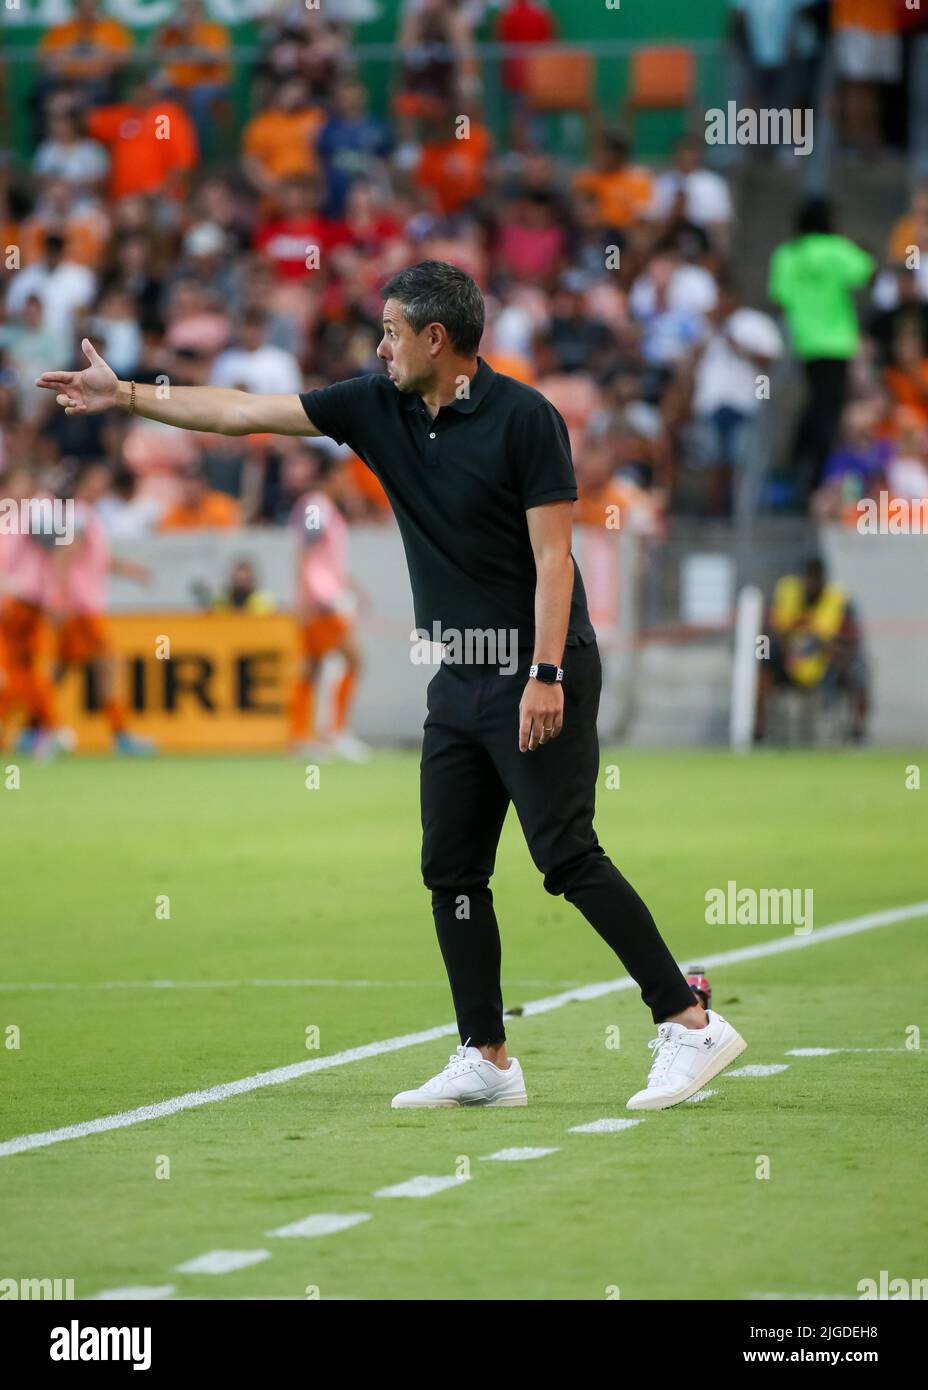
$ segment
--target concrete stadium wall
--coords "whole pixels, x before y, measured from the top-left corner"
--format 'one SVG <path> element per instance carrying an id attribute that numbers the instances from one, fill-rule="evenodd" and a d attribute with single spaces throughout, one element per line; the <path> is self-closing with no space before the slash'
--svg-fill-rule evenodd
<path id="1" fill-rule="evenodd" d="M 865 642 L 873 683 L 873 714 L 871 732 L 874 743 L 928 745 L 928 537 L 916 535 L 863 535 L 837 527 L 824 529 L 820 540 L 834 581 L 843 586 L 856 604 L 864 624 Z"/>
<path id="2" fill-rule="evenodd" d="M 731 638 L 725 634 L 696 643 L 654 642 L 638 646 L 639 551 L 631 536 L 576 528 L 574 550 L 584 578 L 603 657 L 604 687 L 599 722 L 601 737 L 654 746 L 719 745 L 726 741 L 731 661 Z M 860 611 L 873 680 L 872 741 L 883 745 L 928 744 L 928 540 L 920 536 L 865 536 L 830 527 L 819 538 L 834 579 L 845 587 Z M 410 658 L 413 611 L 404 554 L 396 527 L 354 527 L 350 533 L 352 574 L 370 597 L 370 608 L 360 616 L 366 668 L 359 695 L 355 724 L 361 736 L 384 743 L 415 743 L 419 739 L 425 707 L 425 688 L 436 667 L 413 664 Z M 251 527 L 240 532 L 179 533 L 114 547 L 149 566 L 157 578 L 149 588 L 114 579 L 110 588 L 110 611 L 191 611 L 197 608 L 196 590 L 203 585 L 218 591 L 236 558 L 250 558 L 258 570 L 260 587 L 270 590 L 283 610 L 291 607 L 295 556 L 288 533 Z M 678 544 L 673 563 L 682 565 L 688 547 Z M 694 540 L 693 551 L 712 549 Z"/>
<path id="3" fill-rule="evenodd" d="M 378 743 L 417 743 L 425 711 L 425 686 L 438 667 L 414 664 L 410 657 L 414 615 L 405 558 L 398 530 L 391 524 L 384 527 L 353 527 L 350 533 L 350 568 L 353 576 L 370 598 L 370 607 L 361 613 L 360 626 L 365 656 L 365 675 L 360 687 L 355 722 L 358 733 Z M 145 587 L 115 577 L 110 583 L 107 608 L 112 612 L 190 612 L 198 609 L 197 593 L 205 588 L 218 593 L 236 559 L 249 558 L 257 569 L 259 586 L 273 595 L 279 607 L 288 611 L 292 604 L 295 551 L 288 532 L 249 527 L 235 532 L 182 532 L 114 545 L 114 551 L 148 566 L 154 581 Z M 599 634 L 604 666 L 604 689 L 599 726 L 605 738 L 621 728 L 629 706 L 634 623 L 633 549 L 619 544 L 617 532 L 586 534 L 578 527 L 574 549 L 587 586 L 591 610 Z"/>

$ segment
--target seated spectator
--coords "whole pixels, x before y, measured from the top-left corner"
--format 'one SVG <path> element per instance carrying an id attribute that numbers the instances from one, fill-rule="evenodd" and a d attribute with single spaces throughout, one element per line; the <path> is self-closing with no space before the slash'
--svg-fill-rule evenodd
<path id="1" fill-rule="evenodd" d="M 16 316 L 34 294 L 42 305 L 42 322 L 47 330 L 56 335 L 63 351 L 69 356 L 76 313 L 91 303 L 96 292 L 96 277 L 90 268 L 66 258 L 64 240 L 59 233 L 49 233 L 45 238 L 40 259 L 25 267 L 11 278 L 6 298 L 7 313 Z"/>
<path id="2" fill-rule="evenodd" d="M 210 375 L 210 385 L 242 389 L 261 394 L 284 393 L 299 393 L 302 389 L 302 375 L 296 358 L 291 354 L 267 342 L 268 315 L 259 309 L 253 308 L 245 311 L 238 337 L 238 344 L 221 353 L 214 361 Z"/>
<path id="3" fill-rule="evenodd" d="M 269 1 L 270 16 L 261 25 L 263 45 L 256 73 L 256 94 L 258 104 L 265 104 L 281 85 L 294 77 L 321 102 L 328 102 L 340 75 L 348 64 L 347 42 L 343 29 L 336 21 L 335 5 L 329 0 L 323 5 L 306 6 L 305 0 Z"/>
<path id="4" fill-rule="evenodd" d="M 37 148 L 32 164 L 33 173 L 44 183 L 50 179 L 65 180 L 73 189 L 75 193 L 95 197 L 103 191 L 109 168 L 109 157 L 105 148 L 101 143 L 82 134 L 80 121 L 73 110 L 64 108 L 50 114 L 47 137 Z"/>
<path id="5" fill-rule="evenodd" d="M 215 106 L 218 101 L 227 96 L 231 72 L 229 60 L 230 38 L 224 26 L 205 17 L 202 0 L 180 0 L 175 16 L 155 35 L 153 46 L 156 54 L 167 60 L 160 76 L 166 91 L 186 109 L 194 124 L 200 149 L 204 151 L 211 149 Z"/>
<path id="6" fill-rule="evenodd" d="M 841 81 L 842 119 L 845 138 L 859 153 L 874 155 L 883 144 L 880 87 L 885 84 L 898 84 L 902 76 L 902 48 L 896 0 L 832 0 L 831 17 L 836 70 Z"/>
<path id="7" fill-rule="evenodd" d="M 901 498 L 918 503 L 928 500 L 928 428 L 922 418 L 902 411 L 897 419 L 898 429 L 893 455 L 887 466 L 887 488 L 891 499 Z"/>
<path id="8" fill-rule="evenodd" d="M 241 260 L 230 254 L 225 229 L 215 223 L 199 222 L 188 227 L 182 242 L 182 255 L 177 267 L 178 278 L 192 277 L 214 297 L 215 301 L 224 305 L 230 311 L 237 312 L 244 297 L 245 270 Z"/>
<path id="9" fill-rule="evenodd" d="M 755 742 L 765 737 L 767 708 L 773 688 L 786 686 L 806 690 L 821 688 L 829 694 L 838 690 L 848 693 L 853 718 L 849 737 L 856 742 L 863 741 L 869 705 L 869 680 L 859 623 L 852 603 L 842 589 L 827 581 L 823 562 L 815 556 L 807 561 L 801 574 L 783 576 L 776 585 L 769 620 L 771 639 L 769 656 L 760 664 L 755 725 Z"/>
<path id="10" fill-rule="evenodd" d="M 23 220 L 20 229 L 20 244 L 23 263 L 29 265 L 39 258 L 48 235 L 58 235 L 64 240 L 64 259 L 98 270 L 104 257 L 110 230 L 110 221 L 103 209 L 95 200 L 80 197 L 73 185 L 61 177 L 47 180 L 44 192 L 31 215 Z"/>
<path id="11" fill-rule="evenodd" d="M 599 227 L 621 240 L 623 234 L 646 215 L 654 197 L 654 187 L 651 175 L 647 170 L 629 163 L 630 149 L 628 141 L 619 133 L 607 131 L 600 136 L 593 166 L 578 173 L 572 182 L 575 192 L 590 199 L 594 204 Z"/>
<path id="12" fill-rule="evenodd" d="M 727 250 L 733 210 L 728 184 L 721 176 L 701 165 L 706 145 L 694 137 L 686 136 L 677 143 L 673 167 L 658 176 L 654 184 L 654 196 L 646 215 L 657 224 L 659 240 L 683 226 L 698 228 L 704 235 L 708 244 L 721 251 Z"/>
<path id="13" fill-rule="evenodd" d="M 411 120 L 429 115 L 434 103 L 449 101 L 457 110 L 463 97 L 475 94 L 479 81 L 477 63 L 473 53 L 470 22 L 451 0 L 418 0 L 417 4 L 408 6 L 402 17 L 397 42 L 400 54 L 401 67 L 394 105 L 405 139 L 409 133 Z"/>
<path id="14" fill-rule="evenodd" d="M 277 210 L 257 225 L 254 241 L 255 247 L 273 268 L 278 278 L 285 281 L 304 280 L 319 270 L 327 271 L 327 257 L 335 248 L 349 241 L 349 232 L 345 224 L 324 216 L 319 209 L 318 186 L 314 180 L 304 177 L 293 177 L 280 185 Z"/>
<path id="15" fill-rule="evenodd" d="M 99 0 L 75 0 L 73 19 L 53 26 L 47 30 L 40 41 L 39 54 L 44 81 L 40 90 L 42 95 L 64 87 L 79 94 L 82 100 L 92 105 L 114 100 L 116 78 L 125 65 L 133 47 L 132 35 L 122 24 L 101 14 Z"/>
<path id="16" fill-rule="evenodd" d="M 202 460 L 187 466 L 181 480 L 180 495 L 176 503 L 168 509 L 162 517 L 158 529 L 164 532 L 180 530 L 205 529 L 226 529 L 237 526 L 240 520 L 239 504 L 228 494 L 210 489 Z"/>
<path id="17" fill-rule="evenodd" d="M 383 164 L 392 149 L 391 135 L 384 123 L 367 112 L 367 95 L 364 86 L 354 78 L 339 82 L 334 94 L 334 109 L 319 134 L 316 149 L 322 168 L 325 184 L 323 210 L 326 216 L 338 220 L 345 218 L 348 193 L 357 181 L 384 180 Z"/>
<path id="18" fill-rule="evenodd" d="M 543 339 L 545 350 L 545 369 L 558 374 L 581 372 L 594 380 L 604 377 L 611 354 L 615 351 L 615 340 L 607 325 L 590 313 L 586 297 L 587 282 L 582 272 L 571 269 L 563 272 L 551 297 L 549 321 Z"/>
<path id="19" fill-rule="evenodd" d="M 121 379 L 133 378 L 141 358 L 142 336 L 136 307 L 131 296 L 124 290 L 113 287 L 100 294 L 94 313 L 87 318 L 87 329 L 90 337 L 103 340 L 106 360 Z"/>
<path id="20" fill-rule="evenodd" d="M 871 319 L 868 331 L 876 346 L 880 365 L 885 366 L 892 357 L 893 345 L 900 335 L 911 332 L 916 334 L 928 344 L 928 302 L 920 291 L 919 272 L 899 263 L 880 274 L 874 287 L 874 300 L 879 299 L 878 309 Z"/>
<path id="21" fill-rule="evenodd" d="M 251 244 L 253 216 L 253 198 L 250 191 L 225 178 L 213 175 L 205 178 L 195 192 L 191 213 L 194 223 L 207 223 L 220 228 L 225 235 L 225 249 L 228 254 L 247 251 Z"/>
<path id="22" fill-rule="evenodd" d="M 589 374 L 577 372 L 566 374 L 541 375 L 536 386 L 562 416 L 567 427 L 572 452 L 575 462 L 581 458 L 588 424 L 593 416 L 602 410 L 603 400 L 601 392 Z M 545 370 L 544 358 L 539 358 L 538 362 L 540 370 Z"/>
<path id="23" fill-rule="evenodd" d="M 377 260 L 391 244 L 395 245 L 403 241 L 404 231 L 402 223 L 392 209 L 390 200 L 382 195 L 374 186 L 359 180 L 351 186 L 346 199 L 344 222 L 352 248 L 369 262 Z"/>
<path id="24" fill-rule="evenodd" d="M 231 336 L 232 326 L 230 318 L 216 298 L 195 279 L 188 277 L 176 282 L 172 287 L 166 305 L 166 323 L 165 344 L 175 352 L 185 351 L 207 360 L 226 347 Z"/>
<path id="25" fill-rule="evenodd" d="M 883 379 L 895 410 L 904 409 L 921 424 L 928 424 L 928 357 L 925 346 L 925 340 L 919 331 L 910 328 L 900 330 L 894 339 L 891 362 L 884 370 Z"/>
<path id="26" fill-rule="evenodd" d="M 622 444 L 607 422 L 606 430 L 591 427 L 586 435 L 577 468 L 578 499 L 573 518 L 577 524 L 609 530 L 628 530 L 635 534 L 652 536 L 661 533 L 661 512 L 657 494 L 642 488 L 633 478 L 616 473 L 623 456 Z"/>
<path id="27" fill-rule="evenodd" d="M 163 292 L 164 280 L 159 263 L 157 248 L 146 233 L 135 232 L 124 235 L 110 243 L 107 262 L 103 274 L 104 288 L 121 288 L 131 295 L 142 322 L 156 319 L 160 310 Z"/>
<path id="28" fill-rule="evenodd" d="M 29 293 L 17 315 L 11 315 L 8 321 L 0 326 L 0 345 L 8 368 L 12 370 L 13 378 L 8 384 L 16 393 L 19 406 L 19 416 L 23 421 L 33 422 L 45 413 L 43 400 L 38 399 L 43 393 L 34 386 L 35 378 L 47 369 L 42 363 L 43 354 L 46 362 L 51 359 L 48 354 L 59 350 L 59 337 L 45 322 L 42 302 L 37 293 Z"/>
<path id="29" fill-rule="evenodd" d="M 856 518 L 856 503 L 863 497 L 872 497 L 885 488 L 887 468 L 893 454 L 893 444 L 880 435 L 880 425 L 884 412 L 884 401 L 877 399 L 856 402 L 847 407 L 843 417 L 840 441 L 827 457 L 821 486 L 813 498 L 815 515 L 822 519 Z"/>
<path id="30" fill-rule="evenodd" d="M 242 170 L 248 182 L 270 202 L 279 199 L 287 180 L 317 174 L 319 165 L 314 146 L 326 119 L 323 109 L 309 99 L 304 82 L 298 78 L 289 78 L 276 87 L 267 107 L 248 121 L 242 136 Z"/>
<path id="31" fill-rule="evenodd" d="M 179 202 L 186 196 L 189 184 L 188 176 L 197 164 L 198 150 L 195 129 L 183 107 L 162 95 L 154 81 L 147 78 L 138 84 L 127 101 L 97 108 L 90 112 L 87 122 L 89 134 L 108 148 L 111 161 L 109 195 L 114 202 L 135 195 L 148 195 Z"/>
<path id="32" fill-rule="evenodd" d="M 706 334 L 708 326 L 707 316 L 717 302 L 716 281 L 702 267 L 683 264 L 676 253 L 668 248 L 655 255 L 645 271 L 634 283 L 629 298 L 629 310 L 641 328 L 640 351 L 644 361 L 666 371 L 679 362 Z"/>
<path id="33" fill-rule="evenodd" d="M 488 189 L 493 141 L 489 130 L 478 121 L 471 120 L 464 138 L 458 138 L 458 116 L 454 103 L 446 100 L 434 105 L 434 114 L 425 121 L 425 134 L 413 173 L 414 184 L 429 195 L 432 211 L 445 215 L 456 212 L 483 195 Z"/>
<path id="34" fill-rule="evenodd" d="M 559 203 L 546 189 L 520 191 L 510 200 L 501 218 L 497 237 L 496 254 L 500 269 L 524 281 L 543 283 L 562 265 L 568 246 L 568 231 L 559 212 Z"/>
<path id="35" fill-rule="evenodd" d="M 234 562 L 227 585 L 212 599 L 212 606 L 216 611 L 231 610 L 245 612 L 256 615 L 263 615 L 276 611 L 276 602 L 272 593 L 258 588 L 255 568 L 251 560 L 241 559 Z"/>
<path id="36" fill-rule="evenodd" d="M 156 527 L 161 509 L 153 498 L 139 495 L 137 475 L 129 468 L 123 466 L 114 470 L 111 476 L 108 491 L 96 504 L 96 511 L 110 539 L 115 540 L 133 540 L 150 535 Z"/>
<path id="37" fill-rule="evenodd" d="M 890 235 L 887 248 L 887 258 L 891 263 L 901 265 L 911 265 L 913 251 L 917 250 L 922 255 L 928 256 L 928 184 L 923 184 L 914 191 L 909 211 L 895 222 Z"/>
<path id="38" fill-rule="evenodd" d="M 769 399 L 769 373 L 785 347 L 777 326 L 768 315 L 744 306 L 732 280 L 720 281 L 718 303 L 708 314 L 709 334 L 695 352 L 692 407 L 697 435 L 697 459 L 714 473 L 716 512 L 727 516 L 731 511 L 734 473 L 744 465 L 747 432 L 762 399 Z M 767 391 L 763 396 L 758 390 L 758 377 L 767 377 Z"/>

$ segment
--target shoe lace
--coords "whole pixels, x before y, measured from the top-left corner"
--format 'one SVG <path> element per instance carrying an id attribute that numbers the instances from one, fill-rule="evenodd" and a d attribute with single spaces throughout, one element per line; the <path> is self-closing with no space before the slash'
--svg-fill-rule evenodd
<path id="1" fill-rule="evenodd" d="M 459 1046 L 450 1056 L 448 1062 L 436 1080 L 454 1077 L 474 1069 L 475 1064 L 473 1059 L 467 1058 L 465 1054 L 467 1044 Z"/>
<path id="2" fill-rule="evenodd" d="M 652 1055 L 652 1061 L 648 1076 L 648 1087 L 655 1086 L 663 1080 L 678 1050 L 678 1046 L 671 1037 L 669 1025 L 663 1024 L 659 1028 L 658 1036 L 647 1043 Z"/>

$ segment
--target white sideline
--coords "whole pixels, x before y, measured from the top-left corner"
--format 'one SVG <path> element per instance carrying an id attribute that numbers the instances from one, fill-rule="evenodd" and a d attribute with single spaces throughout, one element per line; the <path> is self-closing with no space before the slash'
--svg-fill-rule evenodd
<path id="1" fill-rule="evenodd" d="M 349 1063 L 364 1060 L 458 1034 L 454 1023 L 354 1047 L 325 1057 L 295 1063 L 116 1114 L 47 1131 L 18 1136 L 0 1143 L 0 1158 L 160 1118 Z M 818 943 L 928 915 L 928 901 L 865 915 L 819 928 L 808 935 L 776 938 L 755 945 L 699 958 L 706 968 L 767 957 L 785 952 L 806 949 Z M 572 1002 L 589 1000 L 636 987 L 634 981 L 628 976 L 580 987 L 524 1005 L 523 1017 L 552 1011 Z"/>
<path id="2" fill-rule="evenodd" d="M 57 991 L 156 989 L 222 989 L 252 987 L 265 988 L 290 987 L 307 988 L 440 988 L 439 980 L 401 980 L 308 978 L 304 979 L 187 980 L 103 981 L 82 983 L 64 982 L 39 982 L 17 983 L 0 982 L 0 991 L 9 993 Z M 504 979 L 503 983 L 508 987 L 533 987 L 551 985 L 573 985 L 575 981 L 551 979 Z"/>

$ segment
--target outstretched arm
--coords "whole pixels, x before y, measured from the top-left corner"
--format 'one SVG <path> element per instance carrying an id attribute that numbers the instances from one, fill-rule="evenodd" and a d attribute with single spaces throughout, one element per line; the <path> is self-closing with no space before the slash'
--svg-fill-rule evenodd
<path id="1" fill-rule="evenodd" d="M 310 421 L 297 394 L 255 394 L 239 390 L 209 386 L 185 387 L 135 384 L 134 412 L 145 418 L 191 430 L 233 435 L 264 433 L 298 436 L 315 436 L 320 433 Z M 129 410 L 132 405 L 132 385 L 119 379 L 86 337 L 82 342 L 83 351 L 91 366 L 79 372 L 46 371 L 35 381 L 38 387 L 55 391 L 57 402 L 68 415 L 97 413 L 114 408 Z"/>

